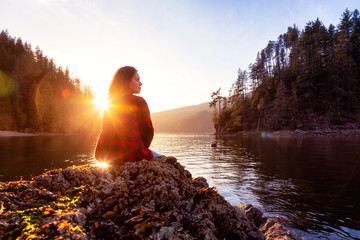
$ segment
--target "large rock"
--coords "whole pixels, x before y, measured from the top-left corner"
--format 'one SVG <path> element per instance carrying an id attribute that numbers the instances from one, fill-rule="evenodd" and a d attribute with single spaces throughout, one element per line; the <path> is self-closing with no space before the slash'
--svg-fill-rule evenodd
<path id="1" fill-rule="evenodd" d="M 258 227 L 266 221 L 266 220 L 263 216 L 263 214 L 261 210 L 255 207 L 250 204 L 245 204 L 238 207 L 247 217 L 250 221 L 251 221 Z"/>
<path id="2" fill-rule="evenodd" d="M 145 160 L 133 163 L 128 163 L 121 167 L 104 169 L 88 166 L 54 170 L 49 171 L 37 177 L 32 181 L 21 181 L 5 183 L 1 183 L 0 192 L 0 239 L 24 239 L 28 238 L 45 239 L 67 238 L 72 239 L 223 239 L 265 239 L 264 235 L 257 227 L 259 219 L 259 212 L 253 208 L 251 212 L 255 216 L 250 216 L 246 207 L 242 210 L 231 205 L 216 191 L 215 187 L 210 188 L 205 178 L 192 179 L 190 172 L 177 162 L 175 158 L 159 158 L 150 162 Z"/>
<path id="3" fill-rule="evenodd" d="M 284 218 L 277 216 L 279 217 L 271 218 L 267 219 L 265 223 L 261 226 L 260 225 L 260 229 L 264 234 L 267 240 L 295 240 L 299 238 L 293 234 L 290 230 L 286 228 L 283 224 L 286 220 Z M 306 238 L 301 238 L 304 239 Z"/>

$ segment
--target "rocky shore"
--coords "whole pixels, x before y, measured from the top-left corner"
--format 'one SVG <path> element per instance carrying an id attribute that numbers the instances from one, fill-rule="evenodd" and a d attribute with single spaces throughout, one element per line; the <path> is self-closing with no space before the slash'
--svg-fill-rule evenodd
<path id="1" fill-rule="evenodd" d="M 317 127 L 313 129 L 309 129 L 305 130 L 301 129 L 291 130 L 265 130 L 261 131 L 253 130 L 248 131 L 226 132 L 221 133 L 218 135 L 227 136 L 259 136 L 290 137 L 360 137 L 360 126 L 356 125 L 351 125 L 349 126 L 345 126 L 341 127 L 337 126 L 326 127 L 324 128 Z"/>
<path id="2" fill-rule="evenodd" d="M 209 187 L 206 179 L 200 177 L 193 179 L 190 173 L 173 157 L 159 157 L 152 161 L 144 161 L 133 163 L 128 163 L 119 168 L 111 167 L 106 169 L 92 166 L 72 167 L 65 169 L 52 170 L 36 177 L 31 181 L 16 181 L 4 183 L 0 183 L 0 239 L 297 239 L 283 224 L 284 219 L 278 217 L 271 219 L 264 218 L 262 211 L 248 204 L 240 206 L 232 206 L 217 192 L 216 187 Z"/>
<path id="3" fill-rule="evenodd" d="M 4 136 L 5 137 L 20 136 L 34 136 L 39 134 L 37 134 L 27 132 L 23 132 L 7 131 L 0 131 L 0 137 Z"/>

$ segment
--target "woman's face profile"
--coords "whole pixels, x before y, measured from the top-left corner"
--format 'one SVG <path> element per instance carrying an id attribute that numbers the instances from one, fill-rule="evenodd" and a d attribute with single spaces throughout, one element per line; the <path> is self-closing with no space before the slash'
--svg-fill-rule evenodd
<path id="1" fill-rule="evenodd" d="M 140 78 L 138 72 L 136 72 L 129 83 L 129 89 L 130 93 L 136 94 L 140 93 L 142 84 L 140 81 Z"/>

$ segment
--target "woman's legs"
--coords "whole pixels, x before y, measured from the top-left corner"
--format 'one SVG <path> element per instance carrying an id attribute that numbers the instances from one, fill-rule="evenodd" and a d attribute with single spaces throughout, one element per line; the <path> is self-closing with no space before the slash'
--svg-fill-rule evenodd
<path id="1" fill-rule="evenodd" d="M 153 156 L 154 160 L 156 157 L 161 156 L 161 155 L 152 150 L 151 149 Z"/>

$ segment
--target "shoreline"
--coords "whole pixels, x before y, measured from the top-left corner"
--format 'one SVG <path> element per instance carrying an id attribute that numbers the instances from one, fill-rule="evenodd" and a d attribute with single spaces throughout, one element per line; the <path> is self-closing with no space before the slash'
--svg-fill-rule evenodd
<path id="1" fill-rule="evenodd" d="M 339 129 L 323 128 L 324 129 L 308 130 L 302 130 L 298 129 L 294 130 L 266 130 L 258 131 L 256 130 L 242 131 L 223 133 L 218 134 L 218 136 L 251 136 L 274 137 L 360 137 L 360 128 L 343 129 Z"/>
<path id="2" fill-rule="evenodd" d="M 23 132 L 4 130 L 0 130 L 0 137 L 12 137 L 29 136 L 47 136 L 64 135 L 80 135 L 80 133 L 62 133 L 44 132 Z"/>
<path id="3" fill-rule="evenodd" d="M 42 135 L 46 135 L 48 134 L 38 133 L 28 133 L 24 132 L 10 131 L 0 131 L 0 137 L 4 137 L 21 136 L 35 136 Z"/>
<path id="4" fill-rule="evenodd" d="M 308 130 L 302 130 L 298 129 L 294 130 L 265 130 L 259 131 L 255 130 L 241 131 L 220 133 L 216 136 L 224 137 L 231 136 L 247 136 L 247 137 L 251 136 L 274 137 L 356 137 L 360 137 L 360 128 L 339 129 L 323 128 L 324 129 Z M 16 131 L 0 130 L 0 137 L 9 137 L 32 136 L 40 136 L 63 135 L 79 135 L 79 133 L 63 133 L 41 132 L 20 132 Z M 210 133 L 206 135 L 216 135 L 216 133 Z M 174 133 L 177 134 L 189 134 L 187 133 Z M 198 133 L 190 133 L 195 135 Z M 162 132 L 159 132 L 160 135 Z"/>

